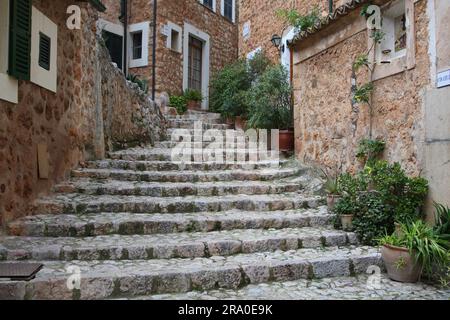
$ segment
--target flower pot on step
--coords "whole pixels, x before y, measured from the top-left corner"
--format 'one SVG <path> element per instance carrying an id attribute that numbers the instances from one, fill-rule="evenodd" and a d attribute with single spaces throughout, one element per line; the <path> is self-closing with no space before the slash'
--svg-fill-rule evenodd
<path id="1" fill-rule="evenodd" d="M 384 245 L 381 250 L 382 254 L 382 259 L 386 267 L 389 278 L 395 281 L 407 283 L 414 283 L 418 282 L 422 271 L 422 266 L 416 262 L 414 257 L 410 253 L 410 252 L 407 248 L 399 247 L 388 245 Z"/>
<path id="2" fill-rule="evenodd" d="M 343 196 L 339 195 L 328 194 L 327 199 L 327 203 L 328 209 L 329 211 L 333 211 L 335 206 L 342 198 L 342 197 Z"/>
<path id="3" fill-rule="evenodd" d="M 352 230 L 353 228 L 353 223 L 354 215 L 340 215 L 341 223 L 343 230 Z"/>
<path id="4" fill-rule="evenodd" d="M 292 130 L 280 130 L 279 133 L 279 147 L 280 151 L 285 152 L 293 151 L 294 149 L 294 131 Z"/>
<path id="5" fill-rule="evenodd" d="M 201 103 L 200 101 L 190 100 L 187 103 L 187 108 L 190 110 L 201 110 Z"/>
<path id="6" fill-rule="evenodd" d="M 244 130 L 245 132 L 247 125 L 247 120 L 240 116 L 237 116 L 235 119 L 235 129 L 238 130 Z"/>

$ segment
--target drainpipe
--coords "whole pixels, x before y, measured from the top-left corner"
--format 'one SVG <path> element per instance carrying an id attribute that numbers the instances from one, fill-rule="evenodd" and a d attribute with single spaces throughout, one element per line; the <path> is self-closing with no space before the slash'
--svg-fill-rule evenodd
<path id="1" fill-rule="evenodd" d="M 126 77 L 128 76 L 128 45 L 127 47 L 128 39 L 128 0 L 123 0 L 124 2 L 124 20 L 123 24 L 124 28 L 124 42 L 123 53 L 124 51 L 123 60 L 124 58 L 123 65 L 123 71 Z"/>
<path id="2" fill-rule="evenodd" d="M 328 0 L 329 6 L 329 14 L 332 14 L 333 12 L 333 0 Z"/>
<path id="3" fill-rule="evenodd" d="M 157 38 L 156 40 L 157 32 L 157 0 L 153 0 L 153 34 L 152 55 L 152 98 L 153 102 L 155 100 L 156 84 L 156 52 Z"/>

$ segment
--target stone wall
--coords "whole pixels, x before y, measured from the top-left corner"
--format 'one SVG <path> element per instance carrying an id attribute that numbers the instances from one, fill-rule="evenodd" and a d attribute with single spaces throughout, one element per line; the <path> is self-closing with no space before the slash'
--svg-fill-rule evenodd
<path id="1" fill-rule="evenodd" d="M 272 46 L 271 39 L 272 35 L 276 34 L 281 35 L 288 24 L 276 15 L 276 9 L 296 9 L 302 14 L 307 14 L 316 6 L 320 6 L 323 15 L 328 14 L 328 0 L 240 0 L 239 33 L 239 57 L 245 57 L 250 52 L 260 47 L 263 49 L 274 62 L 279 62 L 279 54 L 276 48 Z M 243 37 L 243 28 L 246 23 L 250 23 L 250 35 L 247 39 Z"/>
<path id="2" fill-rule="evenodd" d="M 111 64 L 108 56 L 103 55 L 96 38 L 96 28 L 97 12 L 87 3 L 78 3 L 82 9 L 82 30 L 70 30 L 66 28 L 66 9 L 73 1 L 60 1 L 34 0 L 32 4 L 58 25 L 57 93 L 53 93 L 28 81 L 19 81 L 19 104 L 14 104 L 0 100 L 0 225 L 19 217 L 31 213 L 27 209 L 34 199 L 51 191 L 52 185 L 68 178 L 71 170 L 79 165 L 82 161 L 104 157 L 105 151 L 113 146 L 122 146 L 137 141 L 148 143 L 160 136 L 164 129 L 164 124 L 160 111 L 140 93 L 129 87 L 123 77 Z M 47 144 L 48 153 L 49 179 L 40 179 L 38 175 L 37 144 Z"/>
<path id="3" fill-rule="evenodd" d="M 369 135 L 369 120 L 367 105 L 359 105 L 359 114 L 352 114 L 350 99 L 351 77 L 351 65 L 357 55 L 366 51 L 368 44 L 367 34 L 365 30 L 355 34 L 302 62 L 294 66 L 296 150 L 298 157 L 305 162 L 330 167 L 342 166 L 343 170 L 354 170 L 359 166 L 355 158 L 355 150 L 359 141 Z M 423 168 L 420 154 L 424 139 L 423 124 L 424 115 L 422 109 L 424 88 L 430 84 L 429 67 L 426 1 L 420 1 L 415 4 L 416 52 L 416 64 L 413 69 L 376 81 L 373 97 L 374 114 L 373 123 L 373 136 L 387 141 L 387 149 L 384 156 L 388 160 L 401 162 L 404 168 L 411 174 L 419 174 Z M 367 76 L 361 75 L 359 80 L 363 83 L 368 81 Z M 350 21 L 344 20 L 344 25 L 349 27 Z M 316 37 L 322 37 L 323 33 L 318 33 Z M 351 124 L 355 120 L 356 128 Z"/>

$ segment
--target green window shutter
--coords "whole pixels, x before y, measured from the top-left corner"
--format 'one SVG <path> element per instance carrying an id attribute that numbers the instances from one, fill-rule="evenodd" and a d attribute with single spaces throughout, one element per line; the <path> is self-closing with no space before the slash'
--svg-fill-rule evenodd
<path id="1" fill-rule="evenodd" d="M 31 40 L 31 14 L 32 0 L 10 0 L 10 21 L 9 64 L 8 73 L 15 78 L 22 80 L 30 80 L 30 62 Z"/>

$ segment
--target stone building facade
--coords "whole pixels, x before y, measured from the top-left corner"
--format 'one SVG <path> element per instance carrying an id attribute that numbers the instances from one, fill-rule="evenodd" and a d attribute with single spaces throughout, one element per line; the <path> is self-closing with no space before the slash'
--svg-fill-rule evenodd
<path id="1" fill-rule="evenodd" d="M 444 44 L 450 25 L 444 18 L 449 13 L 450 4 L 432 0 L 376 1 L 382 10 L 384 39 L 397 39 L 396 43 L 383 40 L 368 57 L 376 65 L 372 72 L 359 72 L 358 77 L 359 85 L 373 80 L 374 90 L 372 97 L 373 113 L 372 121 L 373 137 L 385 140 L 388 145 L 383 158 L 400 163 L 412 175 L 423 175 L 429 179 L 431 188 L 431 200 L 446 203 L 450 203 L 450 159 L 449 130 L 450 110 L 446 101 L 450 93 L 449 86 L 441 87 L 437 79 L 444 72 L 450 68 L 449 49 Z M 293 41 L 293 78 L 295 109 L 296 154 L 302 161 L 332 168 L 340 167 L 344 170 L 354 171 L 358 166 L 355 155 L 358 142 L 368 137 L 371 119 L 368 106 L 364 104 L 351 105 L 352 64 L 357 56 L 368 51 L 373 44 L 365 17 L 360 15 L 362 5 L 368 1 L 349 1 L 348 10 L 343 10 L 314 32 L 300 34 Z M 390 28 L 390 20 L 394 21 Z"/>
<path id="2" fill-rule="evenodd" d="M 14 23 L 1 16 L 0 48 L 1 52 L 0 89 L 0 226 L 20 216 L 31 214 L 29 206 L 38 196 L 50 192 L 53 185 L 69 177 L 71 170 L 86 160 L 103 158 L 106 152 L 115 147 L 151 142 L 164 134 L 165 123 L 159 109 L 141 92 L 127 83 L 122 73 L 113 66 L 106 50 L 99 42 L 96 33 L 97 11 L 90 2 L 77 2 L 81 19 L 80 29 L 69 29 L 66 24 L 69 17 L 67 10 L 74 1 L 22 0 L 24 7 L 30 7 L 31 46 L 29 54 L 21 56 L 29 59 L 29 79 L 20 80 L 10 75 L 11 67 L 8 54 L 10 29 Z M 1 0 L 0 14 L 9 14 L 11 8 L 9 0 Z"/>
<path id="3" fill-rule="evenodd" d="M 203 108 L 208 109 L 209 81 L 212 74 L 237 59 L 238 51 L 238 0 L 167 0 L 157 2 L 156 27 L 156 82 L 155 87 L 156 93 L 167 92 L 171 94 L 181 94 L 184 90 L 191 88 L 201 91 L 204 97 Z M 143 80 L 147 80 L 151 91 L 153 72 L 152 66 L 153 30 L 153 0 L 129 0 L 123 2 L 126 6 L 128 28 L 126 49 L 127 63 L 122 65 L 127 66 L 129 74 L 137 75 Z M 103 1 L 108 10 L 100 16 L 99 25 L 112 37 L 117 37 L 124 43 L 124 19 L 117 18 L 125 11 L 120 5 L 120 1 L 112 0 Z M 122 49 L 122 59 L 125 57 Z"/>

